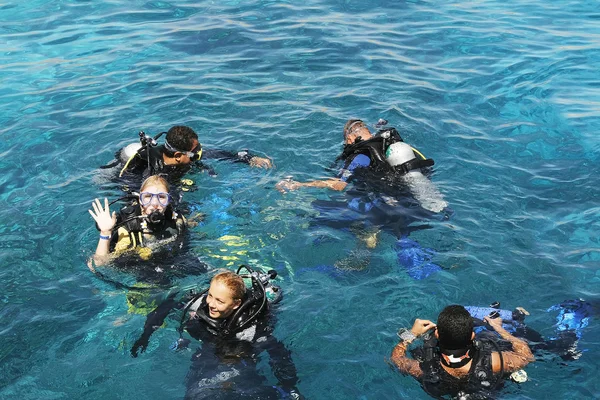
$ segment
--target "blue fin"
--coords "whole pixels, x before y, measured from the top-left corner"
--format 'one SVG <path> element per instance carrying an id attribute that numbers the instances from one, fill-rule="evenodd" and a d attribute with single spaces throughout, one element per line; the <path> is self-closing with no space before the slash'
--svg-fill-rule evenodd
<path id="1" fill-rule="evenodd" d="M 556 330 L 558 333 L 566 331 L 574 331 L 579 339 L 581 337 L 583 328 L 587 327 L 589 323 L 591 312 L 591 304 L 582 300 L 568 300 L 551 307 L 546 311 L 559 311 L 557 317 Z"/>
<path id="2" fill-rule="evenodd" d="M 436 254 L 434 251 L 430 249 L 422 248 L 416 241 L 403 237 L 396 242 L 395 248 L 399 264 L 406 269 L 408 275 L 417 280 L 421 280 L 442 269 L 440 266 L 431 262 L 432 257 Z"/>

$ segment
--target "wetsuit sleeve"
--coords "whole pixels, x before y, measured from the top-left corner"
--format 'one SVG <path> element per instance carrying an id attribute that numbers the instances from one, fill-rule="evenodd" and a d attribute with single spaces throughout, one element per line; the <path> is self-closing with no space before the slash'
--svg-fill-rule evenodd
<path id="1" fill-rule="evenodd" d="M 366 155 L 362 154 L 358 154 L 346 162 L 343 169 L 339 172 L 338 178 L 347 183 L 351 178 L 354 172 L 358 168 L 364 168 L 368 167 L 371 163 L 370 158 Z"/>
<path id="2" fill-rule="evenodd" d="M 194 172 L 204 172 L 206 171 L 209 175 L 210 176 L 217 176 L 217 174 L 213 167 L 207 164 L 202 161 L 198 161 L 194 163 L 193 162 L 192 167 Z"/>
<path id="3" fill-rule="evenodd" d="M 137 357 L 139 351 L 144 352 L 148 346 L 149 340 L 153 332 L 161 327 L 169 313 L 174 309 L 183 307 L 184 303 L 183 301 L 174 300 L 177 293 L 173 293 L 147 316 L 142 335 L 136 341 L 132 347 L 131 354 L 133 357 Z"/>
<path id="4" fill-rule="evenodd" d="M 223 160 L 235 162 L 239 162 L 247 164 L 250 164 L 250 161 L 255 155 L 251 153 L 247 150 L 244 150 L 237 152 L 215 149 L 203 149 L 202 158 L 209 159 Z"/>
<path id="5" fill-rule="evenodd" d="M 270 314 L 267 321 L 264 320 L 257 325 L 262 332 L 257 335 L 257 337 L 263 336 L 267 339 L 255 342 L 255 346 L 259 347 L 260 351 L 266 351 L 269 356 L 269 364 L 274 375 L 278 381 L 280 388 L 284 390 L 288 396 L 292 392 L 299 394 L 298 390 L 296 386 L 298 382 L 297 371 L 292 359 L 290 350 L 285 347 L 285 345 L 272 335 L 274 325 L 276 324 L 276 315 Z"/>
<path id="6" fill-rule="evenodd" d="M 269 356 L 269 364 L 281 387 L 288 393 L 291 391 L 298 392 L 296 386 L 298 382 L 297 371 L 292 359 L 290 350 L 286 348 L 284 344 L 271 335 L 269 335 L 263 345 Z"/>

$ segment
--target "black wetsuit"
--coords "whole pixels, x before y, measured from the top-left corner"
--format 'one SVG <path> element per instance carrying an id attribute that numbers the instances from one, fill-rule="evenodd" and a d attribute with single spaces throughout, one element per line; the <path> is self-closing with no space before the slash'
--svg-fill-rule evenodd
<path id="1" fill-rule="evenodd" d="M 185 323 L 185 329 L 192 337 L 201 341 L 203 346 L 192 356 L 192 363 L 186 378 L 186 399 L 277 399 L 286 398 L 292 393 L 298 393 L 296 370 L 292 360 L 290 351 L 272 335 L 275 322 L 274 317 L 266 307 L 257 318 L 251 320 L 240 330 L 234 328 L 231 332 L 226 332 L 219 328 L 215 328 L 215 324 L 224 327 L 230 323 L 228 319 L 221 321 L 208 318 L 210 324 L 201 318 L 194 318 Z M 132 355 L 137 356 L 139 349 L 144 350 L 153 331 L 161 326 L 170 310 L 174 308 L 182 308 L 189 298 L 176 302 L 173 295 L 149 315 L 144 328 L 144 332 L 132 348 Z M 268 355 L 271 371 L 279 383 L 275 386 L 268 384 L 266 377 L 259 372 L 258 366 L 262 358 Z M 208 316 L 207 306 L 203 298 L 198 312 Z"/>
<path id="2" fill-rule="evenodd" d="M 291 358 L 291 352 L 272 335 L 274 324 L 273 316 L 269 316 L 267 311 L 260 316 L 244 330 L 227 335 L 217 334 L 201 320 L 192 320 L 185 329 L 195 338 L 202 341 L 202 347 L 193 355 L 191 368 L 186 378 L 186 399 L 280 399 L 294 391 L 297 392 L 296 386 L 297 382 L 296 369 Z M 266 378 L 257 369 L 259 362 L 268 354 L 271 370 L 278 382 L 277 386 L 269 385 Z"/>
<path id="3" fill-rule="evenodd" d="M 488 399 L 493 397 L 494 391 L 498 389 L 503 380 L 499 373 L 494 374 L 492 367 L 492 354 L 497 348 L 489 341 L 476 341 L 470 350 L 471 360 L 471 366 L 467 376 L 459 379 L 449 374 L 441 365 L 441 354 L 434 335 L 430 333 L 424 336 L 424 346 L 416 349 L 411 352 L 413 356 L 418 362 L 423 374 L 420 380 L 424 390 L 431 396 L 437 398 L 444 398 L 444 396 L 459 396 L 459 394 L 466 394 L 468 399 Z"/>

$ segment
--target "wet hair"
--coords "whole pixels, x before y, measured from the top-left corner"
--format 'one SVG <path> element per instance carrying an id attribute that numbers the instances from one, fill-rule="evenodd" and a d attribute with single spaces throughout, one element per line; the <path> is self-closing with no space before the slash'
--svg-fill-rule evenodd
<path id="1" fill-rule="evenodd" d="M 217 274 L 212 278 L 211 282 L 218 282 L 223 284 L 231 291 L 233 300 L 242 300 L 244 296 L 246 291 L 246 287 L 244 282 L 242 278 L 238 275 L 230 271 L 226 271 Z"/>
<path id="2" fill-rule="evenodd" d="M 358 119 L 351 119 L 349 120 L 348 120 L 344 127 L 343 131 L 344 137 L 345 138 L 351 133 L 358 127 L 365 127 L 366 129 L 366 126 L 362 120 Z"/>
<path id="3" fill-rule="evenodd" d="M 189 151 L 192 149 L 194 140 L 198 140 L 198 136 L 194 130 L 189 127 L 185 126 L 172 126 L 167 133 L 166 137 L 166 141 L 174 148 L 181 151 Z"/>
<path id="4" fill-rule="evenodd" d="M 437 322 L 437 330 L 439 338 L 439 344 L 442 349 L 455 350 L 468 347 L 472 342 L 473 327 L 474 327 L 473 319 L 467 310 L 462 305 L 450 305 L 443 309 L 439 315 Z"/>
<path id="5" fill-rule="evenodd" d="M 166 188 L 166 192 L 169 192 L 170 186 L 169 188 L 169 184 L 166 179 L 161 176 L 157 175 L 153 175 L 144 180 L 140 188 L 140 192 L 141 192 L 148 186 L 153 185 L 157 185 L 155 186 L 161 185 L 165 187 Z"/>

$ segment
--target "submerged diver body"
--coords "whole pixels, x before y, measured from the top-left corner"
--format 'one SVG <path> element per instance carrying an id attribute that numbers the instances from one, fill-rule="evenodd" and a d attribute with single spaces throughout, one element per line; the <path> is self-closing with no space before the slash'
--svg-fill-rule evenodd
<path id="1" fill-rule="evenodd" d="M 219 399 L 258 398 L 262 399 L 301 398 L 296 387 L 298 380 L 290 351 L 272 335 L 274 319 L 269 312 L 269 304 L 278 300 L 281 296 L 280 289 L 269 282 L 276 276 L 275 270 L 262 275 L 246 266 L 241 266 L 236 274 L 229 271 L 220 273 L 214 276 L 208 289 L 198 294 L 191 294 L 180 300 L 175 300 L 175 294 L 171 296 L 153 312 L 149 314 L 142 334 L 131 349 L 134 358 L 147 347 L 149 339 L 154 330 L 161 326 L 172 309 L 182 309 L 180 337 L 171 348 L 180 349 L 189 345 L 189 340 L 183 338 L 183 330 L 187 331 L 193 338 L 202 341 L 202 347 L 192 357 L 192 364 L 186 379 L 186 399 Z M 269 355 L 269 364 L 278 383 L 275 387 L 266 383 L 266 378 L 256 370 L 264 352 Z M 247 289 L 242 277 L 252 279 L 252 287 Z M 244 267 L 250 274 L 238 275 Z"/>
<path id="2" fill-rule="evenodd" d="M 555 325 L 555 334 L 551 337 L 545 338 L 537 331 L 526 325 L 525 318 L 529 313 L 521 307 L 511 310 L 499 309 L 499 303 L 495 303 L 488 307 L 465 306 L 465 308 L 473 318 L 475 331 L 477 338 L 485 338 L 497 340 L 496 336 L 484 321 L 485 316 L 493 318 L 501 317 L 504 328 L 514 336 L 526 340 L 533 352 L 541 357 L 546 353 L 551 353 L 557 355 L 564 361 L 570 361 L 578 359 L 582 353 L 578 348 L 578 341 L 582 336 L 584 328 L 588 326 L 593 313 L 593 307 L 591 303 L 578 299 L 564 301 L 549 308 L 548 312 L 558 312 Z M 506 342 L 498 341 L 501 349 L 506 348 Z"/>
<path id="3" fill-rule="evenodd" d="M 427 226 L 411 226 L 412 222 L 424 220 L 447 209 L 447 202 L 425 174 L 434 162 L 403 141 L 396 129 L 392 128 L 382 129 L 373 135 L 362 120 L 349 120 L 344 127 L 344 150 L 337 160 L 343 160 L 343 167 L 336 178 L 300 182 L 289 179 L 279 182 L 275 187 L 282 192 L 292 191 L 304 187 L 328 188 L 337 191 L 345 191 L 345 198 L 334 200 L 315 200 L 312 204 L 321 213 L 315 220 L 315 224 L 357 231 L 368 249 L 376 246 L 378 232 L 382 229 L 388 231 L 398 239 L 396 246 L 399 261 L 413 278 L 422 279 L 441 268 L 431 262 L 433 251 L 421 248 L 414 240 L 408 239 L 407 235 L 414 230 L 427 228 Z M 415 200 L 419 203 L 419 207 L 415 207 Z"/>
<path id="4" fill-rule="evenodd" d="M 212 168 L 200 161 L 208 159 L 226 160 L 248 164 L 252 167 L 271 168 L 271 161 L 267 158 L 259 157 L 246 150 L 235 152 L 220 150 L 203 149 L 199 141 L 198 136 L 194 130 L 186 126 L 174 126 L 167 131 L 152 137 L 140 131 L 140 143 L 133 143 L 119 150 L 116 155 L 116 160 L 102 168 L 112 168 L 120 165 L 119 179 L 124 179 L 126 184 L 132 177 L 136 182 L 140 177 L 145 178 L 154 175 L 166 176 L 168 181 L 173 185 L 179 185 L 181 179 L 193 168 L 200 170 L 206 170 L 212 175 L 217 175 Z M 157 140 L 166 133 L 164 144 L 159 145 Z M 183 186 L 192 184 L 185 181 Z"/>
<path id="5" fill-rule="evenodd" d="M 165 277 L 164 272 L 176 274 L 196 274 L 206 272 L 206 267 L 203 263 L 177 266 L 171 257 L 182 250 L 187 229 L 187 220 L 173 208 L 168 182 L 162 177 L 154 175 L 146 179 L 142 184 L 139 194 L 132 195 L 134 202 L 116 212 L 111 212 L 108 199 L 104 199 L 104 207 L 99 199 L 95 199 L 89 212 L 95 221 L 100 234 L 95 253 L 90 261 L 89 266 L 93 272 L 100 274 L 94 267 L 102 266 L 110 262 L 116 262 L 117 266 L 123 266 L 127 269 L 133 268 L 146 279 L 163 281 Z"/>

